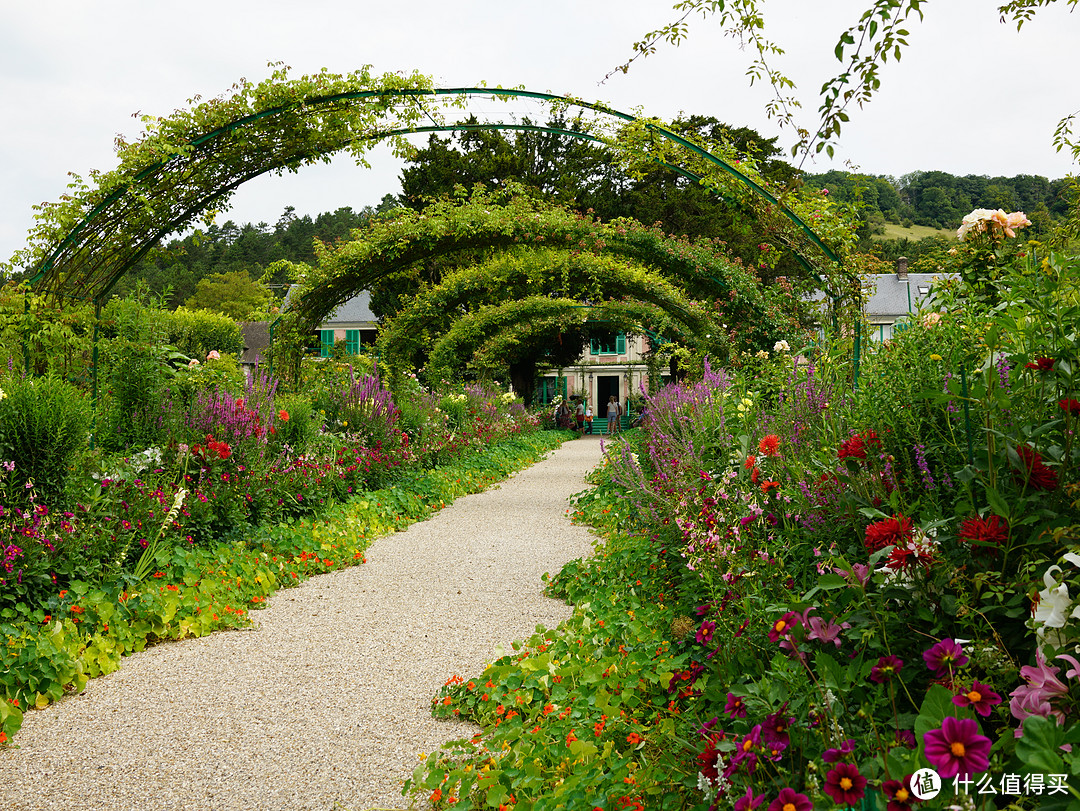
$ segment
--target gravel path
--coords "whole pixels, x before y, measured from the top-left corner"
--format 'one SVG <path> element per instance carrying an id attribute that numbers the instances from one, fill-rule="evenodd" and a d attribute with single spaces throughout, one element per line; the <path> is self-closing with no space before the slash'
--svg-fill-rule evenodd
<path id="1" fill-rule="evenodd" d="M 400 787 L 419 762 L 418 754 L 435 750 L 444 741 L 472 735 L 472 726 L 432 720 L 429 701 L 451 674 L 478 675 L 497 647 L 531 634 L 537 624 L 553 626 L 571 614 L 568 605 L 541 596 L 541 575 L 592 551 L 590 534 L 566 518 L 567 496 L 585 488 L 583 477 L 600 459 L 600 439 L 587 437 L 566 443 L 545 460 L 484 493 L 463 497 L 427 521 L 373 543 L 364 565 L 316 577 L 298 587 L 277 592 L 262 611 L 252 612 L 252 628 L 158 646 L 126 658 L 118 672 L 90 682 L 85 691 L 39 712 L 29 711 L 12 749 L 0 752 L 0 807 L 9 809 L 195 811 L 406 808 Z"/>

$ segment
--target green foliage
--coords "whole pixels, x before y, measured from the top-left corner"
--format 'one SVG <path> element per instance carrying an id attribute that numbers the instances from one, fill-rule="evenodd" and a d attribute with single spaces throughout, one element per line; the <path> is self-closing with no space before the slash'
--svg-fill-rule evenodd
<path id="1" fill-rule="evenodd" d="M 5 498 L 8 502 L 24 503 L 25 498 L 19 493 L 23 484 L 32 480 L 39 494 L 50 503 L 61 501 L 74 463 L 87 443 L 92 414 L 86 396 L 75 387 L 54 376 L 39 378 L 9 378 L 3 381 L 3 395 L 0 399 L 0 460 L 14 463 L 14 472 L 7 475 Z"/>
<path id="2" fill-rule="evenodd" d="M 24 708 L 44 707 L 68 694 L 81 692 L 89 679 L 115 671 L 124 655 L 162 641 L 202 636 L 223 628 L 248 626 L 250 610 L 261 608 L 277 589 L 293 585 L 313 576 L 364 562 L 364 553 L 373 539 L 427 517 L 459 496 L 478 491 L 533 462 L 558 445 L 564 437 L 542 433 L 497 443 L 442 469 L 412 476 L 389 488 L 366 493 L 321 512 L 317 517 L 280 523 L 253 531 L 246 540 L 207 548 L 182 544 L 158 558 L 149 578 L 141 582 L 130 579 L 94 584 L 79 579 L 38 605 L 19 604 L 0 609 L 0 637 L 6 641 L 0 649 L 0 729 L 9 739 L 19 730 Z"/>
<path id="3" fill-rule="evenodd" d="M 169 385 L 179 403 L 190 409 L 194 404 L 198 393 L 216 390 L 224 390 L 236 397 L 242 396 L 245 385 L 245 374 L 236 357 L 230 354 L 223 354 L 216 358 L 210 357 L 205 362 L 185 365 L 177 369 Z"/>
<path id="4" fill-rule="evenodd" d="M 264 316 L 271 300 L 270 290 L 261 283 L 253 279 L 247 272 L 238 270 L 225 273 L 211 275 L 202 279 L 197 283 L 195 292 L 185 303 L 185 307 L 191 310 L 205 310 L 222 314 L 236 321 L 258 320 Z"/>
<path id="5" fill-rule="evenodd" d="M 211 351 L 238 356 L 243 352 L 244 347 L 243 338 L 239 326 L 234 319 L 224 315 L 206 310 L 195 310 L 182 307 L 163 315 L 164 327 L 168 342 L 189 357 L 203 361 Z"/>

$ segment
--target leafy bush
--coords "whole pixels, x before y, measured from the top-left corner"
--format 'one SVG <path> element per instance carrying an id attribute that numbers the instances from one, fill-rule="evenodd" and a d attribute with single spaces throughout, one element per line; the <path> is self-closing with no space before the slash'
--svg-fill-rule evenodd
<path id="1" fill-rule="evenodd" d="M 60 501 L 77 455 L 87 444 L 91 419 L 91 411 L 86 396 L 74 386 L 52 376 L 40 378 L 9 378 L 4 383 L 5 390 L 0 398 L 0 460 L 14 463 L 8 478 L 7 499 L 22 502 L 18 495 L 21 485 L 32 480 L 39 495 L 50 503 Z"/>
<path id="2" fill-rule="evenodd" d="M 173 312 L 164 314 L 163 322 L 167 341 L 175 346 L 179 351 L 192 358 L 203 359 L 213 350 L 222 355 L 228 354 L 239 356 L 244 350 L 243 336 L 237 322 L 227 316 L 207 310 L 191 310 L 180 306 Z"/>

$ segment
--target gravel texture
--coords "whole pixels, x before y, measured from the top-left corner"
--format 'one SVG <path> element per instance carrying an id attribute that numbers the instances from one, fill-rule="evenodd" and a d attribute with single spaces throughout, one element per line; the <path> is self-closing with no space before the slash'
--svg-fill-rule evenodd
<path id="1" fill-rule="evenodd" d="M 91 681 L 83 693 L 27 715 L 11 749 L 0 751 L 0 806 L 5 809 L 191 811 L 407 808 L 400 788 L 425 754 L 448 740 L 472 735 L 471 725 L 433 720 L 429 701 L 451 675 L 476 676 L 496 655 L 496 647 L 530 635 L 538 624 L 553 626 L 571 614 L 566 604 L 543 597 L 541 575 L 592 552 L 592 535 L 566 518 L 568 496 L 585 488 L 584 475 L 601 460 L 599 438 L 586 437 L 566 443 L 543 461 L 482 493 L 461 498 L 427 521 L 376 541 L 367 552 L 367 564 L 317 577 L 270 597 L 266 609 L 252 613 L 253 627 L 159 646 L 125 658 L 118 672 Z"/>

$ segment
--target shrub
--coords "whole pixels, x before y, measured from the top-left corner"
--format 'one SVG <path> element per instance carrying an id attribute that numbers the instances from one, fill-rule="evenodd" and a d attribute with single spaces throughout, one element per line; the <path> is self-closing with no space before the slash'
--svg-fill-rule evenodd
<path id="1" fill-rule="evenodd" d="M 190 357 L 203 359 L 212 351 L 239 356 L 244 350 L 243 338 L 238 324 L 227 316 L 207 310 L 191 310 L 180 306 L 176 311 L 165 314 L 164 325 L 169 343 L 175 345 L 177 349 Z"/>
<path id="2" fill-rule="evenodd" d="M 5 461 L 14 462 L 14 481 L 22 484 L 32 479 L 39 494 L 50 503 L 63 493 L 70 469 L 78 454 L 86 446 L 91 418 L 91 411 L 85 396 L 76 388 L 58 378 L 51 377 L 11 379 L 5 382 L 6 389 L 0 399 L 0 456 Z"/>

